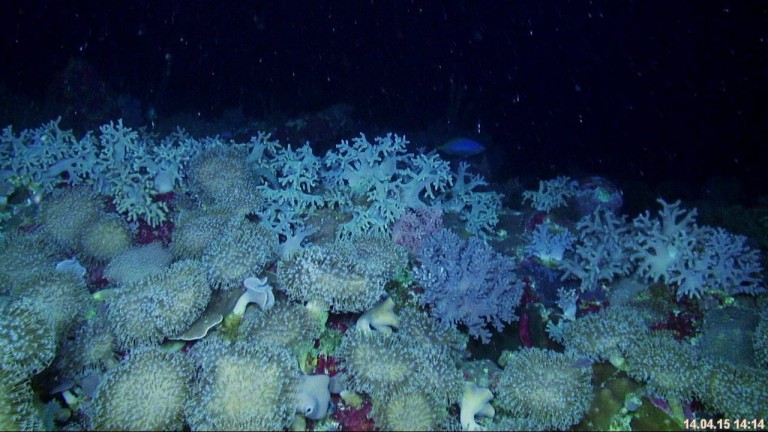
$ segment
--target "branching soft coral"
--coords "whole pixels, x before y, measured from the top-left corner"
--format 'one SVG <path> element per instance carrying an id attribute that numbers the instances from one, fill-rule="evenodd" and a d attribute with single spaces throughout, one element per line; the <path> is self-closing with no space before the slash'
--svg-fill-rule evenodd
<path id="1" fill-rule="evenodd" d="M 495 252 L 492 248 L 475 237 L 465 241 L 447 229 L 442 229 L 431 236 L 425 241 L 419 256 L 421 265 L 414 270 L 414 277 L 425 290 L 420 300 L 422 305 L 430 305 L 432 315 L 439 320 L 455 326 L 459 324 L 465 325 L 473 337 L 479 338 L 485 343 L 489 342 L 491 334 L 487 327 L 490 323 L 498 331 L 503 330 L 505 324 L 517 320 L 515 309 L 521 299 L 523 283 L 515 275 L 515 263 L 509 258 Z"/>

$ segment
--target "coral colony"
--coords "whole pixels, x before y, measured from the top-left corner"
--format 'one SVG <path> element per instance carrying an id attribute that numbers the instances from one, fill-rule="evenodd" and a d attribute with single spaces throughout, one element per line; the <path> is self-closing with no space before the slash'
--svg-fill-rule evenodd
<path id="1" fill-rule="evenodd" d="M 52 122 L 21 132 L 7 126 L 0 137 L 0 179 L 3 183 L 0 349 L 0 429 L 283 430 L 417 430 L 679 428 L 698 418 L 762 419 L 768 417 L 768 323 L 761 256 L 746 237 L 697 222 L 697 209 L 658 198 L 658 207 L 631 218 L 620 213 L 621 194 L 608 180 L 596 177 L 578 181 L 561 175 L 521 194 L 524 223 L 504 225 L 503 197 L 463 160 L 452 163 L 436 152 L 413 151 L 406 137 L 392 133 L 374 138 L 359 134 L 318 155 L 310 145 L 283 144 L 260 132 L 245 140 L 192 137 L 180 129 L 162 138 L 113 121 L 79 137 Z M 710 347 L 729 329 L 718 312 L 745 304 L 762 305 L 739 328 L 740 349 L 750 355 L 736 363 Z M 478 143 L 465 139 L 450 142 L 453 153 L 481 151 Z M 500 248 L 513 234 L 522 241 L 513 247 Z"/>

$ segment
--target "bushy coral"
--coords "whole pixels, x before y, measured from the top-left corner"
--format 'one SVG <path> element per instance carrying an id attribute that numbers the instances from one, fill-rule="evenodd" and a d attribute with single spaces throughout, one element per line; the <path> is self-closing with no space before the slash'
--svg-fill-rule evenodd
<path id="1" fill-rule="evenodd" d="M 294 358 L 286 349 L 258 341 L 240 342 L 231 343 L 217 337 L 209 337 L 194 346 L 190 353 L 197 366 L 196 380 L 192 392 L 187 400 L 185 409 L 191 430 L 278 430 L 288 427 L 293 419 L 295 407 L 294 394 L 299 381 Z"/>
<path id="2" fill-rule="evenodd" d="M 697 387 L 702 385 L 702 380 L 706 373 L 706 368 L 700 359 L 695 348 L 688 343 L 674 339 L 670 333 L 664 332 L 654 332 L 638 339 L 629 345 L 626 351 L 626 369 L 629 376 L 641 382 L 646 382 L 649 395 L 671 402 L 683 402 L 691 400 Z"/>
<path id="3" fill-rule="evenodd" d="M 499 331 L 503 330 L 505 324 L 517 320 L 515 309 L 521 299 L 523 283 L 516 277 L 514 260 L 494 251 L 491 247 L 475 237 L 465 241 L 447 229 L 442 229 L 429 237 L 424 243 L 418 257 L 420 265 L 413 270 L 414 277 L 424 290 L 419 303 L 431 306 L 432 316 L 453 326 L 461 324 L 467 327 L 471 336 L 481 339 L 485 343 L 489 342 L 491 334 L 487 328 L 489 324 Z"/>
<path id="4" fill-rule="evenodd" d="M 32 431 L 45 429 L 33 404 L 34 393 L 24 374 L 8 369 L 0 368 L 0 430 L 28 430 Z"/>
<path id="5" fill-rule="evenodd" d="M 715 360 L 705 369 L 706 373 L 702 376 L 695 388 L 697 399 L 715 412 L 721 414 L 723 418 L 738 419 L 764 419 L 768 417 L 768 372 L 764 369 L 741 366 L 720 360 Z"/>
<path id="6" fill-rule="evenodd" d="M 62 189 L 55 191 L 51 196 L 44 200 L 39 218 L 44 232 L 62 248 L 70 250 L 77 248 L 80 244 L 81 235 L 92 222 L 98 220 L 102 206 L 97 195 L 86 188 Z"/>
<path id="7" fill-rule="evenodd" d="M 338 240 L 330 244 L 310 246 L 294 254 L 286 260 L 280 261 L 278 265 L 278 278 L 281 289 L 285 290 L 291 298 L 305 302 L 313 300 L 321 302 L 335 312 L 361 312 L 370 308 L 385 294 L 384 286 L 406 264 L 407 256 L 402 248 L 381 237 L 357 238 L 354 242 L 347 240 Z"/>
<path id="8" fill-rule="evenodd" d="M 108 261 L 127 249 L 131 246 L 131 233 L 127 225 L 122 218 L 114 214 L 105 214 L 100 217 L 93 223 L 86 227 L 83 231 L 81 241 L 81 249 L 85 255 L 97 261 Z"/>
<path id="9" fill-rule="evenodd" d="M 629 307 L 609 307 L 598 312 L 587 315 L 563 324 L 564 328 L 560 337 L 553 337 L 566 347 L 566 352 L 576 357 L 583 357 L 593 361 L 608 360 L 615 364 L 620 365 L 628 346 L 648 333 L 648 324 L 644 319 L 640 311 Z"/>
<path id="10" fill-rule="evenodd" d="M 530 420 L 537 428 L 564 430 L 579 422 L 589 407 L 592 397 L 591 368 L 578 365 L 574 357 L 548 350 L 536 348 L 529 348 L 513 353 L 503 370 L 496 389 L 497 393 L 494 405 L 500 410 L 518 418 Z"/>
<path id="11" fill-rule="evenodd" d="M 33 300 L 24 298 L 0 297 L 0 352 L 0 363 L 3 369 L 12 372 L 17 372 L 24 377 L 29 377 L 41 371 L 50 364 L 54 357 L 57 343 L 54 324 L 42 307 Z"/>
<path id="12" fill-rule="evenodd" d="M 106 372 L 100 384 L 89 409 L 91 428 L 98 430 L 178 430 L 184 427 L 184 402 L 189 391 L 193 368 L 188 358 L 180 353 L 167 353 L 155 347 L 134 350 L 116 367 Z"/>
<path id="13" fill-rule="evenodd" d="M 209 280 L 214 287 L 221 289 L 231 289 L 239 286 L 245 278 L 259 276 L 266 266 L 274 262 L 277 258 L 278 239 L 276 234 L 261 224 L 242 219 L 231 223 L 223 235 L 213 240 L 203 253 L 201 259 L 207 271 Z"/>
<path id="14" fill-rule="evenodd" d="M 107 318 L 121 348 L 125 349 L 159 342 L 165 337 L 172 337 L 186 329 L 200 315 L 210 299 L 211 289 L 207 282 L 200 262 L 195 260 L 184 260 L 175 263 L 165 271 L 136 283 L 117 289 L 108 299 Z"/>
<path id="15" fill-rule="evenodd" d="M 104 276 L 111 282 L 121 285 L 127 285 L 141 281 L 141 280 L 159 273 L 170 265 L 172 258 L 172 254 L 159 243 L 155 242 L 146 245 L 134 247 L 126 250 L 116 256 L 109 262 L 104 271 Z"/>
<path id="16" fill-rule="evenodd" d="M 179 213 L 175 221 L 170 248 L 175 257 L 184 258 L 199 258 L 210 244 L 215 240 L 223 236 L 225 230 L 229 220 L 229 216 L 225 212 L 218 209 L 196 209 L 198 210 L 183 211 Z"/>
<path id="17" fill-rule="evenodd" d="M 440 207 L 436 206 L 424 206 L 416 208 L 407 208 L 393 224 L 391 229 L 392 233 L 392 240 L 396 243 L 402 246 L 412 254 L 416 254 L 420 249 L 424 239 L 442 227 L 442 211 Z"/>

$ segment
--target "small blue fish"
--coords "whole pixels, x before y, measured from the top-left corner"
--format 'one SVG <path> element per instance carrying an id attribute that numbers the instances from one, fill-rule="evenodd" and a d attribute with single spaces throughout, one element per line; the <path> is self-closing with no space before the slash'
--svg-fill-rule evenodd
<path id="1" fill-rule="evenodd" d="M 460 138 L 455 138 L 449 141 L 437 148 L 440 151 L 449 155 L 461 156 L 464 157 L 477 155 L 485 151 L 485 147 L 480 143 L 468 138 L 458 137 Z"/>

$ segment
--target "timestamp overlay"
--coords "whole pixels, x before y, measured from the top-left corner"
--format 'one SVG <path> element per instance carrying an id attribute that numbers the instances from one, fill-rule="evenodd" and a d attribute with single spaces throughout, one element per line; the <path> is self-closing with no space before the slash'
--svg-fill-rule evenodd
<path id="1" fill-rule="evenodd" d="M 746 418 L 742 419 L 736 418 L 732 419 L 726 418 L 701 418 L 699 419 L 684 419 L 684 425 L 687 430 L 730 430 L 753 431 L 764 431 L 766 422 L 765 419 Z"/>

